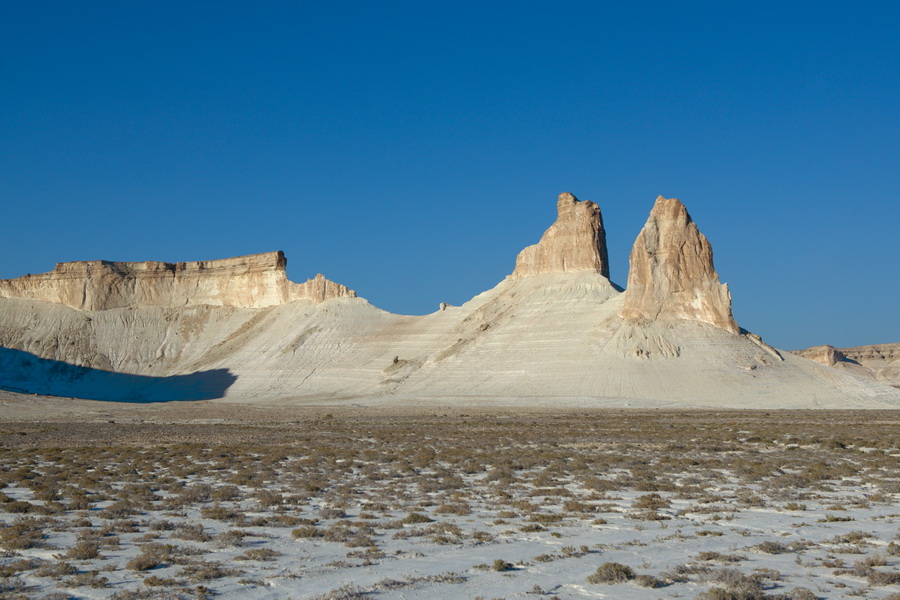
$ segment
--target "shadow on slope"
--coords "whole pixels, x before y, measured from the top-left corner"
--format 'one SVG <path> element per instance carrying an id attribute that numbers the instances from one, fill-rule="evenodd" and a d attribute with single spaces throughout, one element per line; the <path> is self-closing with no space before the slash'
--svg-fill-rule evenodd
<path id="1" fill-rule="evenodd" d="M 205 400 L 223 397 L 225 392 L 238 378 L 227 369 L 217 369 L 189 374 L 163 377 L 146 376 L 106 371 L 39 357 L 28 352 L 0 347 L 0 389 L 16 392 L 109 401 L 138 403 Z"/>

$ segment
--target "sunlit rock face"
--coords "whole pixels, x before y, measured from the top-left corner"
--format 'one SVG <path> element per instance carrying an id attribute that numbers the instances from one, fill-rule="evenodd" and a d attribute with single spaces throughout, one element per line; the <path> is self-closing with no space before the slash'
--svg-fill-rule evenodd
<path id="1" fill-rule="evenodd" d="M 600 209 L 596 203 L 589 201 L 580 201 L 571 193 L 561 193 L 558 198 L 557 208 L 558 212 L 557 220 L 545 231 L 538 244 L 526 247 L 517 257 L 513 278 L 524 277 L 540 274 L 582 271 L 594 271 L 608 278 L 609 272 L 605 233 Z"/>
<path id="2" fill-rule="evenodd" d="M 282 251 L 219 260 L 170 263 L 152 261 L 140 262 L 87 261 L 59 263 L 52 272 L 0 281 L 0 297 L 37 300 L 55 303 L 86 311 L 95 311 L 126 307 L 181 307 L 205 305 L 245 308 L 260 308 L 279 305 L 299 299 L 308 299 L 317 302 L 340 297 L 355 297 L 355 292 L 320 275 L 302 284 L 291 282 L 286 275 L 286 259 Z"/>
<path id="3" fill-rule="evenodd" d="M 812 346 L 806 350 L 794 352 L 798 355 L 823 365 L 828 366 L 833 366 L 846 357 L 842 353 L 831 345 Z"/>
<path id="4" fill-rule="evenodd" d="M 732 333 L 739 333 L 739 328 L 732 315 L 730 294 L 726 284 L 721 284 L 714 268 L 712 249 L 707 239 L 698 229 L 682 203 L 677 199 L 668 199 L 659 196 L 644 227 L 637 237 L 630 255 L 630 268 L 623 306 L 619 314 L 623 318 L 632 321 L 694 320 L 708 323 Z"/>

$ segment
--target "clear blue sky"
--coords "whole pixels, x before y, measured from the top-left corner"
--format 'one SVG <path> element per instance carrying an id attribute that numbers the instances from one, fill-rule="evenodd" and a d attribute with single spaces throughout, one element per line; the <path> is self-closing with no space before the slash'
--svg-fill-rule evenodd
<path id="1" fill-rule="evenodd" d="M 38 0 L 0 6 L 0 279 L 47 271 L 59 260 L 201 260 L 283 249 L 289 258 L 288 275 L 298 282 L 321 272 L 389 311 L 416 314 L 432 312 L 442 300 L 456 305 L 499 282 L 512 270 L 517 252 L 537 239 L 555 217 L 555 198 L 562 190 L 599 203 L 606 223 L 613 281 L 625 285 L 630 247 L 657 195 L 681 198 L 713 245 L 718 272 L 731 285 L 738 322 L 780 348 L 900 342 L 900 2 L 223 2 L 45 2 Z"/>

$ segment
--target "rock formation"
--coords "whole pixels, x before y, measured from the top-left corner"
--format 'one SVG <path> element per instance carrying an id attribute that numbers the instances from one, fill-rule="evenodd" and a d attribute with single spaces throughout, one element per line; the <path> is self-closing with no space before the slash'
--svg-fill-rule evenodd
<path id="1" fill-rule="evenodd" d="M 630 268 L 623 306 L 619 313 L 622 318 L 634 322 L 642 321 L 693 320 L 705 322 L 733 333 L 740 331 L 732 315 L 730 294 L 726 285 L 720 283 L 713 264 L 712 249 L 707 239 L 698 229 L 682 203 L 677 199 L 669 199 L 659 196 L 645 225 L 635 241 L 630 257 Z"/>
<path id="2" fill-rule="evenodd" d="M 793 353 L 826 366 L 833 366 L 845 359 L 845 355 L 831 345 L 820 345 L 818 346 L 813 346 L 805 350 L 799 351 Z"/>
<path id="3" fill-rule="evenodd" d="M 0 298 L 22 298 L 57 303 L 81 310 L 94 311 L 136 306 L 181 307 L 204 305 L 255 308 L 280 305 L 299 299 L 307 299 L 318 302 L 337 297 L 355 297 L 356 293 L 319 275 L 303 284 L 292 283 L 286 276 L 286 259 L 282 251 L 209 261 L 170 263 L 150 261 L 134 262 L 92 261 L 59 263 L 52 272 L 0 281 Z"/>
<path id="4" fill-rule="evenodd" d="M 893 343 L 844 348 L 838 348 L 828 345 L 813 346 L 804 350 L 792 351 L 792 353 L 823 365 L 836 368 L 895 387 L 900 388 L 900 343 Z"/>
<path id="5" fill-rule="evenodd" d="M 0 282 L 0 390 L 130 402 L 227 398 L 228 402 L 422 404 L 446 405 L 599 406 L 742 408 L 900 407 L 900 391 L 884 385 L 886 374 L 900 372 L 899 347 L 840 352 L 879 365 L 879 375 L 860 377 L 861 365 L 846 359 L 830 369 L 789 353 L 782 355 L 751 334 L 737 336 L 727 288 L 719 283 L 708 244 L 678 200 L 659 199 L 635 245 L 627 293 L 609 282 L 603 226 L 597 206 L 563 193 L 558 202 L 559 217 L 537 244 L 520 253 L 514 274 L 463 304 L 420 316 L 397 315 L 378 309 L 320 275 L 300 285 L 287 280 L 285 256 L 281 252 L 196 263 L 122 263 L 102 261 L 60 264 L 53 272 Z"/>
<path id="6" fill-rule="evenodd" d="M 540 274 L 582 271 L 595 271 L 609 279 L 609 270 L 605 234 L 601 213 L 597 204 L 590 201 L 580 201 L 571 193 L 561 193 L 558 198 L 557 206 L 558 214 L 557 220 L 543 234 L 538 244 L 526 247 L 518 256 L 512 277 L 516 278 Z"/>
<path id="7" fill-rule="evenodd" d="M 311 300 L 318 303 L 337 298 L 346 297 L 356 297 L 356 292 L 342 285 L 329 280 L 320 273 L 313 278 L 308 280 L 302 284 L 293 284 L 291 299 L 298 299 L 302 298 Z"/>

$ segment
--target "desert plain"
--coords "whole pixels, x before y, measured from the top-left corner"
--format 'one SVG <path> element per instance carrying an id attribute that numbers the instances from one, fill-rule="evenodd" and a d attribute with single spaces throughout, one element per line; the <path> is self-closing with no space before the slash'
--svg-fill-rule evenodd
<path id="1" fill-rule="evenodd" d="M 898 417 L 896 411 L 740 411 L 416 406 L 412 407 L 256 405 L 208 401 L 139 405 L 3 393 L 0 408 L 0 591 L 4 598 L 292 598 L 296 599 L 407 598 L 672 598 L 727 599 L 900 598 L 900 495 Z"/>

